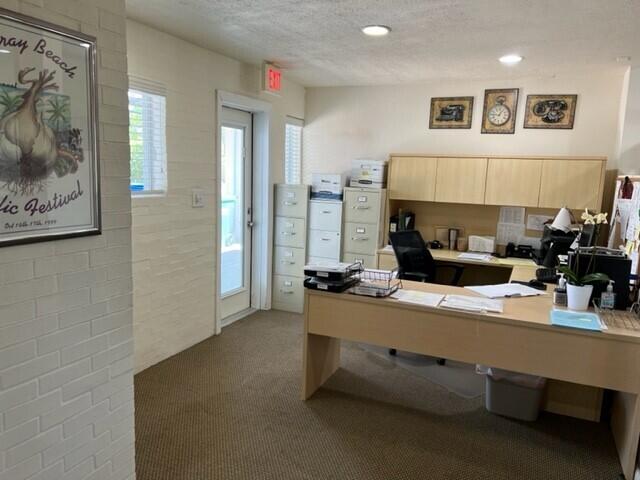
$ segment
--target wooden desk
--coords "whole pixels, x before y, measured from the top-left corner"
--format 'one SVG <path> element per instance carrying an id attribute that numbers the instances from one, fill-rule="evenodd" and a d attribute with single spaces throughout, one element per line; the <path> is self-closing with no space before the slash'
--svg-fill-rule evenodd
<path id="1" fill-rule="evenodd" d="M 579 384 L 615 390 L 611 426 L 626 480 L 633 480 L 640 430 L 640 332 L 615 329 L 595 333 L 551 326 L 548 316 L 552 301 L 548 296 L 511 299 L 505 299 L 504 313 L 485 315 L 402 304 L 392 299 L 376 299 L 348 294 L 336 294 L 305 290 L 304 355 L 302 397 L 307 400 L 338 368 L 340 363 L 340 339 L 362 342 L 471 363 L 477 363 Z M 405 288 L 440 293 L 473 295 L 473 292 L 455 287 L 404 281 Z"/>

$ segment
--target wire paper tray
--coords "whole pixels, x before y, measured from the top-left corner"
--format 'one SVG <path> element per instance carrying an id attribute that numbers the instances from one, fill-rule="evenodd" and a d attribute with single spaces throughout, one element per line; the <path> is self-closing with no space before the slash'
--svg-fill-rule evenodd
<path id="1" fill-rule="evenodd" d="M 603 309 L 599 308 L 599 303 L 594 299 L 593 304 L 596 312 L 599 316 L 601 321 L 609 328 L 614 328 L 635 331 L 640 331 L 640 306 L 637 302 L 633 304 L 630 311 L 615 310 Z"/>
<path id="2" fill-rule="evenodd" d="M 389 271 L 384 270 L 365 269 L 357 274 L 359 283 L 350 290 L 350 293 L 367 296 L 376 297 L 388 297 L 402 287 L 402 283 L 397 274 L 397 268 Z"/>

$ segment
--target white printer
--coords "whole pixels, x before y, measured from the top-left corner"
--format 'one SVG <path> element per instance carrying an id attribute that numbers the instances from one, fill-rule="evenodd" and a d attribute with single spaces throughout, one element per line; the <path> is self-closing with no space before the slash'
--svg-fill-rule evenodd
<path id="1" fill-rule="evenodd" d="M 383 161 L 366 159 L 357 159 L 352 161 L 352 168 L 350 184 L 351 187 L 356 187 L 378 189 L 385 188 L 387 172 L 387 162 Z"/>
<path id="2" fill-rule="evenodd" d="M 343 198 L 343 189 L 345 185 L 345 177 L 341 174 L 321 174 L 313 173 L 312 176 L 311 195 L 311 199 L 318 199 L 337 200 L 341 201 Z"/>

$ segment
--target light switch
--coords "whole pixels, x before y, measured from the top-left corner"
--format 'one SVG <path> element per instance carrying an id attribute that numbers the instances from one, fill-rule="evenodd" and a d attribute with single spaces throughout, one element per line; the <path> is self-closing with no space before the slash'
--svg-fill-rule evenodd
<path id="1" fill-rule="evenodd" d="M 199 189 L 193 189 L 192 192 L 192 208 L 203 208 L 205 205 L 205 195 L 203 190 Z"/>

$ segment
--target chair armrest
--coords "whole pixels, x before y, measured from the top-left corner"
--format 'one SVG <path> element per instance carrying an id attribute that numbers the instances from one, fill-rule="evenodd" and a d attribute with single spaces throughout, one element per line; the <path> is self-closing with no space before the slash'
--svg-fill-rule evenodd
<path id="1" fill-rule="evenodd" d="M 461 277 L 464 271 L 464 266 L 455 264 L 437 264 L 436 269 L 438 270 L 446 268 L 452 269 L 454 271 L 452 280 L 450 285 L 455 286 L 459 284 Z"/>
<path id="2" fill-rule="evenodd" d="M 429 278 L 427 274 L 419 272 L 403 272 L 401 278 L 402 279 L 412 281 L 424 282 L 428 282 Z"/>

